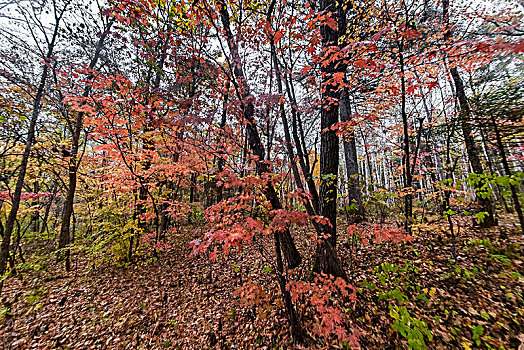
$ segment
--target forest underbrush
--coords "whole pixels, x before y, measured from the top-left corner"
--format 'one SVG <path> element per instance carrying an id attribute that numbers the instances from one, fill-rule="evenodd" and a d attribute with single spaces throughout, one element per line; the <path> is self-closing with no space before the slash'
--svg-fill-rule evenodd
<path id="1" fill-rule="evenodd" d="M 16 274 L 4 282 L 1 311 L 1 347 L 7 349 L 95 349 L 151 349 L 344 348 L 344 344 L 334 339 L 316 339 L 311 331 L 316 317 L 309 304 L 299 300 L 296 307 L 304 334 L 302 343 L 294 343 L 288 329 L 278 288 L 274 281 L 272 263 L 264 258 L 264 252 L 271 249 L 271 240 L 255 242 L 239 252 L 233 249 L 227 258 L 222 256 L 212 262 L 207 254 L 193 255 L 188 242 L 201 235 L 201 228 L 187 227 L 159 252 L 157 258 L 142 256 L 135 261 L 118 267 L 84 255 L 81 251 L 72 256 L 72 270 L 68 273 L 56 262 L 43 266 L 30 258 L 16 269 Z M 411 244 L 385 242 L 364 244 L 359 237 L 340 236 L 339 252 L 351 284 L 356 288 L 356 301 L 346 301 L 343 307 L 347 313 L 346 327 L 357 334 L 360 347 L 368 349 L 392 349 L 424 346 L 428 348 L 499 349 L 521 349 L 524 341 L 524 264 L 522 242 L 512 217 L 504 217 L 494 229 L 473 228 L 470 220 L 456 223 L 460 228 L 454 250 L 444 222 L 437 222 L 420 227 Z M 311 262 L 306 258 L 301 266 L 288 274 L 290 280 L 307 279 Z M 296 237 L 300 251 L 307 257 L 311 255 L 312 243 L 305 231 Z"/>

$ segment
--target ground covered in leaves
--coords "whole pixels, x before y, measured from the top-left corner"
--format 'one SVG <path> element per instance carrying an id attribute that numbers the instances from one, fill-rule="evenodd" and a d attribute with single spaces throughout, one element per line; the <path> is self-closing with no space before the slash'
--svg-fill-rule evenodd
<path id="1" fill-rule="evenodd" d="M 0 348 L 7 349 L 211 349 L 280 348 L 343 348 L 343 344 L 333 340 L 316 338 L 307 328 L 315 321 L 312 313 L 299 307 L 299 315 L 307 333 L 304 344 L 292 344 L 271 263 L 272 250 L 270 242 L 257 241 L 248 248 L 211 262 L 208 256 L 192 256 L 189 241 L 198 236 L 200 229 L 189 229 L 173 239 L 169 248 L 158 257 L 123 267 L 95 263 L 81 255 L 76 256 L 70 274 L 54 264 L 17 271 L 17 275 L 5 281 L 2 296 L 0 327 Z M 524 349 L 524 257 L 521 238 L 509 218 L 493 230 L 480 230 L 467 221 L 459 222 L 455 250 L 443 221 L 417 226 L 415 241 L 409 244 L 361 244 L 356 240 L 341 234 L 339 252 L 357 292 L 357 301 L 346 308 L 353 330 L 359 330 L 361 348 L 376 349 L 407 348 L 416 337 L 421 337 L 428 348 L 487 349 Z M 313 244 L 305 232 L 296 234 L 302 252 L 310 252 Z M 312 261 L 307 257 L 293 278 L 307 278 Z"/>

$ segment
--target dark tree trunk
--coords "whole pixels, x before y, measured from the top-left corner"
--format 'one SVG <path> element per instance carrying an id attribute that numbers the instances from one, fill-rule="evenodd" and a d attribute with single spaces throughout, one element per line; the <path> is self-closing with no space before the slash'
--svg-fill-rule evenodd
<path id="1" fill-rule="evenodd" d="M 277 268 L 277 277 L 280 290 L 285 306 L 287 317 L 290 325 L 293 338 L 296 342 L 301 342 L 303 338 L 302 330 L 293 305 L 291 295 L 289 291 L 286 287 L 286 278 L 284 274 L 284 267 L 282 257 L 282 252 L 285 248 L 282 244 L 281 239 L 283 236 L 278 232 L 274 232 L 275 252 L 276 256 Z"/>
<path id="2" fill-rule="evenodd" d="M 77 114 L 72 132 L 72 142 L 68 177 L 69 183 L 62 214 L 62 220 L 58 248 L 63 250 L 70 242 L 70 227 L 76 188 L 77 184 L 77 173 L 80 162 L 81 159 L 76 159 L 78 158 L 80 139 L 80 135 L 83 128 L 84 112 L 78 112 Z M 93 58 L 90 63 L 89 68 L 94 69 L 98 61 L 105 39 L 114 20 L 110 20 L 104 31 L 98 41 Z M 60 256 L 65 259 L 66 270 L 70 271 L 70 252 L 68 249 Z M 89 82 L 84 90 L 83 97 L 88 97 L 91 89 L 90 83 Z M 94 76 L 89 76 L 88 81 L 94 80 Z"/>
<path id="3" fill-rule="evenodd" d="M 31 224 L 32 228 L 31 231 L 36 233 L 40 231 L 40 212 L 39 214 L 40 200 L 38 199 L 33 202 L 32 206 L 34 207 L 33 212 L 31 216 Z M 34 182 L 34 187 L 33 192 L 35 193 L 39 193 L 40 191 L 40 184 L 38 180 Z"/>
<path id="4" fill-rule="evenodd" d="M 323 89 L 324 89 L 321 113 L 321 117 L 320 176 L 320 215 L 328 219 L 330 224 L 324 225 L 325 232 L 329 237 L 330 242 L 333 247 L 336 247 L 336 236 L 337 228 L 336 224 L 337 210 L 337 195 L 339 156 L 339 139 L 332 127 L 338 122 L 338 100 L 339 96 L 338 87 L 325 82 L 335 73 L 344 73 L 346 65 L 332 62 L 325 66 L 322 65 L 322 75 L 324 76 Z M 320 11 L 327 12 L 331 12 L 331 16 L 337 21 L 338 29 L 336 30 L 327 25 L 323 25 L 320 29 L 322 37 L 323 48 L 326 49 L 330 46 L 337 46 L 341 30 L 345 30 L 345 14 L 336 7 L 336 2 L 329 0 L 322 0 L 320 3 Z"/>
<path id="5" fill-rule="evenodd" d="M 453 67 L 449 69 L 453 80 L 456 93 L 460 108 L 460 124 L 462 131 L 470 164 L 472 169 L 475 174 L 482 175 L 484 171 L 481 161 L 478 149 L 475 142 L 472 132 L 471 113 L 463 82 L 456 67 Z M 490 199 L 477 195 L 477 200 L 482 211 L 486 212 L 487 216 L 480 223 L 482 227 L 491 227 L 496 225 L 493 208 Z M 444 34 L 444 38 L 448 41 L 451 37 L 451 28 L 449 28 L 449 0 L 443 0 L 442 4 L 443 8 L 443 16 L 445 25 L 448 26 Z M 481 187 L 485 184 L 481 182 L 477 185 Z"/>
<path id="6" fill-rule="evenodd" d="M 254 114 L 254 106 L 249 86 L 243 71 L 241 58 L 238 50 L 238 46 L 231 30 L 229 14 L 225 3 L 221 0 L 218 3 L 220 16 L 223 28 L 225 32 L 228 46 L 230 53 L 230 66 L 236 79 L 232 80 L 241 104 L 243 115 L 247 124 L 247 141 L 253 153 L 257 158 L 256 161 L 257 173 L 262 175 L 270 171 L 269 165 L 264 161 L 265 151 L 257 129 Z M 286 310 L 288 321 L 291 327 L 293 338 L 299 342 L 302 338 L 301 330 L 289 292 L 286 288 L 286 279 L 284 273 L 284 260 L 289 268 L 294 268 L 300 265 L 302 258 L 295 245 L 289 229 L 282 231 L 274 231 L 274 237 L 275 251 L 277 263 L 277 276 L 278 282 Z M 264 192 L 273 209 L 282 209 L 282 204 L 271 182 L 267 182 Z M 272 1 L 268 10 L 268 16 L 270 19 L 276 1 Z"/>
<path id="7" fill-rule="evenodd" d="M 241 106 L 244 117 L 247 123 L 248 139 L 249 146 L 256 157 L 257 173 L 264 174 L 270 171 L 269 165 L 265 160 L 265 150 L 256 127 L 256 122 L 254 116 L 254 106 L 250 90 L 241 65 L 242 61 L 238 50 L 238 46 L 231 30 L 229 15 L 225 2 L 219 1 L 221 21 L 225 32 L 228 46 L 230 53 L 230 64 L 236 79 L 233 83 L 241 101 Z M 287 229 L 282 232 L 279 232 L 282 251 L 286 262 L 289 268 L 294 268 L 300 265 L 302 258 L 295 245 L 289 229 Z M 264 192 L 273 209 L 282 209 L 282 205 L 272 184 L 268 182 L 265 187 Z"/>
<path id="8" fill-rule="evenodd" d="M 191 203 L 195 202 L 195 192 L 197 184 L 197 177 L 196 173 L 192 173 L 190 177 L 190 195 L 189 202 Z"/>
<path id="9" fill-rule="evenodd" d="M 475 174 L 482 175 L 484 171 L 481 161 L 479 152 L 472 133 L 471 116 L 471 112 L 465 92 L 462 80 L 458 72 L 457 68 L 451 68 L 450 71 L 453 79 L 460 108 L 460 124 L 462 131 L 470 164 L 472 169 Z M 480 223 L 482 227 L 491 227 L 496 225 L 493 208 L 490 199 L 477 195 L 477 200 L 482 211 L 486 212 L 487 216 Z M 483 186 L 485 182 L 481 181 L 478 185 L 479 188 Z"/>
<path id="10" fill-rule="evenodd" d="M 491 174 L 495 175 L 496 174 L 501 174 L 505 171 L 500 169 L 500 164 L 495 165 L 494 167 L 492 158 L 494 156 L 489 147 L 489 143 L 487 142 L 484 127 L 480 128 L 482 142 L 485 152 L 486 159 L 488 168 Z M 513 213 L 513 208 L 509 206 L 503 194 L 503 191 L 500 185 L 496 182 L 497 193 L 507 213 Z M 495 199 L 496 201 L 496 196 Z"/>
<path id="11" fill-rule="evenodd" d="M 315 182 L 312 175 L 312 171 L 308 156 L 308 153 L 305 146 L 305 137 L 303 132 L 302 123 L 298 110 L 298 106 L 294 92 L 293 86 L 289 76 L 286 79 L 286 74 L 284 74 L 284 79 L 286 87 L 286 92 L 291 103 L 292 125 L 293 126 L 292 133 L 296 148 L 299 163 L 311 196 L 311 200 L 315 215 L 318 215 L 320 211 L 319 206 L 319 196 Z"/>
<path id="12" fill-rule="evenodd" d="M 285 111 L 284 103 L 282 101 L 279 106 L 281 119 L 282 121 L 288 156 L 290 159 L 290 164 L 296 185 L 300 190 L 305 191 L 305 189 L 297 164 L 291 139 L 291 135 L 288 120 Z M 282 76 L 274 42 L 273 35 L 270 36 L 271 49 L 271 53 L 276 75 L 277 88 L 279 95 L 283 94 Z M 306 198 L 305 203 L 306 210 L 309 215 L 317 215 L 315 210 L 310 201 Z M 304 174 L 306 174 L 307 170 L 302 169 Z M 299 160 L 301 164 L 303 163 Z"/>
<path id="13" fill-rule="evenodd" d="M 51 208 L 54 200 L 58 191 L 58 186 L 57 182 L 54 182 L 53 187 L 52 194 L 50 198 L 48 203 L 46 205 L 44 216 L 42 221 L 42 225 L 40 231 L 40 233 L 44 233 L 47 228 L 47 225 Z"/>
<path id="14" fill-rule="evenodd" d="M 356 216 L 357 222 L 363 220 L 365 216 L 365 211 L 362 199 L 362 193 L 360 187 L 356 143 L 355 132 L 353 128 L 349 133 L 344 136 L 348 138 L 343 141 L 345 159 L 350 203 L 357 205 Z M 351 119 L 351 107 L 349 95 L 347 91 L 344 91 L 341 98 L 339 107 L 340 119 L 343 122 L 349 122 Z"/>
<path id="15" fill-rule="evenodd" d="M 225 128 L 227 120 L 227 110 L 229 97 L 229 93 L 230 83 L 227 79 L 225 90 L 224 100 L 221 119 L 220 126 L 220 131 L 225 134 Z M 222 182 L 219 187 L 217 185 L 217 202 L 221 202 L 223 199 L 223 191 L 224 187 Z M 221 173 L 224 169 L 225 164 L 225 160 L 222 155 L 218 159 L 218 172 Z"/>
<path id="16" fill-rule="evenodd" d="M 323 94 L 320 129 L 321 135 L 320 162 L 320 215 L 327 219 L 327 223 L 322 225 L 322 231 L 327 237 L 317 245 L 313 272 L 323 272 L 338 277 L 347 278 L 341 263 L 336 254 L 337 228 L 337 209 L 339 150 L 339 139 L 332 127 L 338 122 L 338 102 L 340 94 L 337 86 L 327 83 L 334 73 L 345 73 L 346 65 L 339 62 L 331 62 L 327 65 L 321 64 L 322 75 L 324 80 L 322 84 Z M 322 25 L 320 29 L 322 40 L 323 49 L 327 50 L 330 46 L 338 46 L 338 41 L 346 29 L 346 16 L 341 4 L 337 5 L 335 1 L 327 0 L 321 0 L 319 12 L 331 13 L 331 15 L 338 25 L 336 30 L 327 25 Z"/>
<path id="17" fill-rule="evenodd" d="M 28 163 L 35 135 L 36 126 L 39 116 L 41 108 L 41 103 L 43 96 L 50 66 L 49 64 L 52 59 L 59 28 L 59 23 L 65 10 L 56 18 L 53 35 L 48 47 L 48 51 L 44 61 L 42 73 L 33 104 L 32 110 L 26 142 L 24 150 L 19 168 L 19 172 L 13 196 L 12 206 L 7 219 L 2 242 L 0 249 L 0 275 L 4 275 L 7 267 L 11 237 L 13 232 L 17 214 L 20 206 L 20 201 Z M 3 284 L 0 284 L 0 291 Z"/>
<path id="18" fill-rule="evenodd" d="M 409 139 L 409 124 L 406 109 L 406 92 L 405 71 L 405 67 L 403 51 L 404 47 L 404 42 L 402 41 L 399 45 L 399 59 L 401 74 L 400 73 L 401 83 L 401 112 L 403 127 L 404 168 L 404 172 L 406 192 L 404 197 L 405 205 L 405 217 L 404 228 L 407 234 L 411 234 L 412 207 L 412 194 L 413 188 L 411 166 L 410 144 Z"/>
<path id="19" fill-rule="evenodd" d="M 502 159 L 502 163 L 504 170 L 506 176 L 511 176 L 512 174 L 506 155 L 505 149 L 496 120 L 494 114 L 491 117 L 495 133 L 497 145 Z M 510 190 L 516 213 L 517 213 L 521 227 L 521 231 L 524 238 L 524 217 L 518 196 L 518 188 L 510 182 Z"/>
<path id="20" fill-rule="evenodd" d="M 328 219 L 330 224 L 324 225 L 325 233 L 329 236 L 329 240 L 332 246 L 335 247 L 337 238 L 337 225 L 336 221 L 337 215 L 337 197 L 338 177 L 339 155 L 339 141 L 335 131 L 330 129 L 338 122 L 338 107 L 331 105 L 326 105 L 322 108 L 321 115 L 321 137 L 320 160 L 320 215 Z"/>

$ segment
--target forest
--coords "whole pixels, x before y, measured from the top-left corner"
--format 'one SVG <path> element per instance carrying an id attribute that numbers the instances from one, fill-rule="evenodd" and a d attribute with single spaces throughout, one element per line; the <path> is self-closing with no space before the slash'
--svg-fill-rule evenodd
<path id="1" fill-rule="evenodd" d="M 0 0 L 0 349 L 524 349 L 524 1 L 517 0 Z"/>

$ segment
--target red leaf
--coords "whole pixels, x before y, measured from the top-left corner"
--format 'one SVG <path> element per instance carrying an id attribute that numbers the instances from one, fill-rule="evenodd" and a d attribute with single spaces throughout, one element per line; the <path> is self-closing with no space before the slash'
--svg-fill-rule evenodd
<path id="1" fill-rule="evenodd" d="M 433 82 L 429 82 L 427 86 L 430 90 L 431 89 L 435 87 L 438 86 L 438 81 L 431 81 Z"/>
<path id="2" fill-rule="evenodd" d="M 513 48 L 513 52 L 517 54 L 523 52 L 524 52 L 524 40 L 522 40 L 517 43 L 515 43 Z"/>
<path id="3" fill-rule="evenodd" d="M 304 66 L 301 70 L 301 74 L 306 75 L 308 71 L 312 69 L 312 67 L 308 65 Z"/>
<path id="4" fill-rule="evenodd" d="M 336 22 L 333 18 L 329 17 L 325 17 L 325 21 L 326 25 L 327 25 L 332 29 L 336 31 L 338 27 Z"/>
<path id="5" fill-rule="evenodd" d="M 278 43 L 280 40 L 284 35 L 279 31 L 277 31 L 274 35 L 274 43 Z"/>
<path id="6" fill-rule="evenodd" d="M 333 78 L 335 82 L 336 83 L 340 84 L 343 81 L 345 74 L 344 72 L 337 72 L 333 74 Z"/>
<path id="7" fill-rule="evenodd" d="M 215 262 L 217 258 L 217 247 L 215 247 L 213 251 L 210 255 L 210 260 L 213 262 Z"/>
<path id="8" fill-rule="evenodd" d="M 362 68 L 364 68 L 366 65 L 366 63 L 364 59 L 356 59 L 354 63 L 355 67 Z"/>
<path id="9" fill-rule="evenodd" d="M 416 38 L 422 34 L 418 31 L 413 29 L 408 29 L 404 32 L 403 36 L 404 36 L 408 39 L 412 39 Z"/>

